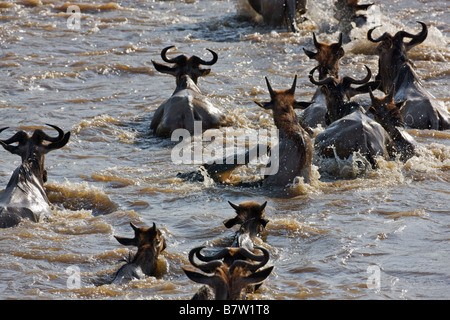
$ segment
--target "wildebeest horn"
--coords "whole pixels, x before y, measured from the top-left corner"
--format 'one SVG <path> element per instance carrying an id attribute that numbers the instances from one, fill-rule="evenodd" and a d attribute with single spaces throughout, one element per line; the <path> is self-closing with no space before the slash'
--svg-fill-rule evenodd
<path id="1" fill-rule="evenodd" d="M 196 62 L 203 65 L 211 65 L 215 64 L 218 60 L 218 54 L 213 51 L 209 49 L 205 49 L 208 50 L 213 56 L 213 57 L 210 61 L 206 61 L 196 56 L 194 56 Z"/>
<path id="2" fill-rule="evenodd" d="M 426 24 L 422 22 L 418 21 L 417 22 L 422 25 L 422 29 L 418 34 L 414 35 L 410 33 L 403 31 L 399 31 L 396 36 L 398 36 L 397 35 L 403 39 L 403 38 L 407 37 L 412 39 L 409 43 L 405 43 L 406 49 L 407 51 L 416 45 L 420 44 L 421 43 L 426 39 L 428 32 L 428 30 Z"/>
<path id="3" fill-rule="evenodd" d="M 16 142 L 19 142 L 19 144 L 24 143 L 28 138 L 28 136 L 24 131 L 20 131 L 16 133 L 15 132 L 14 136 L 6 140 L 0 140 L 0 145 L 2 145 L 4 149 L 14 154 L 16 154 L 21 155 L 17 152 L 19 152 L 19 147 L 17 146 L 13 146 L 9 145 L 12 144 Z M 8 128 L 9 127 L 5 127 L 5 128 L 0 129 L 0 133 L 1 132 Z"/>
<path id="4" fill-rule="evenodd" d="M 245 267 L 251 270 L 251 271 L 255 271 L 268 263 L 270 256 L 268 250 L 262 247 L 255 247 L 255 249 L 257 249 L 263 252 L 263 256 L 256 255 L 244 248 L 240 248 L 239 253 L 243 255 L 244 257 L 249 259 L 253 261 L 260 261 L 260 263 L 255 264 L 245 260 L 236 260 L 232 263 L 232 267 Z"/>
<path id="5" fill-rule="evenodd" d="M 296 89 L 297 75 L 295 75 L 293 83 L 291 88 L 290 88 L 289 92 L 293 94 L 293 92 L 294 94 Z"/>
<path id="6" fill-rule="evenodd" d="M 343 34 L 341 33 L 340 32 L 338 44 L 341 48 L 342 45 L 343 39 Z"/>
<path id="7" fill-rule="evenodd" d="M 225 257 L 229 252 L 229 248 L 225 248 L 220 251 L 214 255 L 210 256 L 205 256 L 200 253 L 200 251 L 204 248 L 206 248 L 204 246 L 196 248 L 199 249 L 195 251 L 196 257 L 200 260 L 204 262 L 208 262 L 221 259 Z"/>
<path id="8" fill-rule="evenodd" d="M 321 85 L 328 84 L 332 82 L 333 82 L 333 77 L 329 77 L 318 81 L 314 79 L 314 72 L 321 66 L 317 66 L 311 70 L 309 74 L 309 78 L 312 83 L 316 85 Z"/>
<path id="9" fill-rule="evenodd" d="M 174 58 L 170 59 L 168 58 L 166 54 L 169 49 L 175 48 L 175 46 L 167 46 L 169 47 L 165 47 L 161 52 L 161 57 L 163 60 L 164 61 L 168 63 L 179 63 L 184 57 L 184 59 L 186 58 L 182 55 L 180 55 Z"/>
<path id="10" fill-rule="evenodd" d="M 265 208 L 267 204 L 267 201 L 266 201 L 260 206 L 260 210 L 263 211 Z"/>
<path id="11" fill-rule="evenodd" d="M 36 138 L 41 141 L 44 140 L 51 142 L 50 144 L 46 146 L 47 152 L 52 150 L 61 148 L 66 145 L 70 137 L 70 131 L 65 134 L 64 134 L 63 130 L 58 127 L 54 125 L 49 124 L 45 124 L 53 128 L 58 131 L 58 136 L 56 137 L 51 137 L 49 136 L 41 130 L 36 130 L 34 134 L 33 135 L 34 138 Z"/>
<path id="12" fill-rule="evenodd" d="M 233 207 L 235 210 L 239 210 L 239 205 L 237 205 L 233 203 L 230 201 L 227 202 L 231 205 L 229 206 Z"/>
<path id="13" fill-rule="evenodd" d="M 198 258 L 200 250 L 201 250 L 205 247 L 203 245 L 202 247 L 198 247 L 191 250 L 189 254 L 189 260 L 192 265 L 197 268 L 205 272 L 210 272 L 219 267 L 222 266 L 223 262 L 219 260 L 215 259 L 203 264 L 199 264 L 194 261 L 194 253 Z M 203 258 L 207 259 L 206 257 Z"/>
<path id="14" fill-rule="evenodd" d="M 314 45 L 318 50 L 321 46 L 321 45 L 317 40 L 315 33 L 313 31 L 313 41 Z"/>
<path id="15" fill-rule="evenodd" d="M 51 142 L 57 142 L 63 139 L 64 138 L 64 134 L 63 130 L 58 127 L 54 125 L 49 124 L 45 124 L 53 128 L 58 132 L 58 136 L 56 137 L 51 137 L 41 130 L 36 130 L 34 134 L 32 135 L 34 136 L 36 135 L 39 139 L 44 140 Z"/>
<path id="16" fill-rule="evenodd" d="M 269 92 L 270 96 L 273 97 L 275 93 L 274 92 L 267 77 L 265 77 L 266 82 Z"/>
<path id="17" fill-rule="evenodd" d="M 367 83 L 370 79 L 372 75 L 371 71 L 369 67 L 365 65 L 366 71 L 367 69 L 367 73 L 366 77 L 360 80 L 355 79 L 349 76 L 344 77 L 344 81 L 351 84 L 363 84 Z"/>
<path id="18" fill-rule="evenodd" d="M 17 142 L 19 142 L 20 143 L 25 141 L 28 137 L 28 136 L 24 131 L 20 131 L 16 133 L 12 137 L 6 140 L 0 140 L 1 143 L 7 145 Z M 9 128 L 7 127 L 0 129 L 0 133 L 1 132 L 5 130 Z"/>
<path id="19" fill-rule="evenodd" d="M 380 26 L 376 26 L 368 31 L 367 35 L 367 39 L 372 42 L 374 42 L 376 43 L 381 41 L 388 37 L 390 37 L 390 34 L 386 32 L 378 38 L 373 40 L 372 33 L 375 29 L 379 27 Z"/>

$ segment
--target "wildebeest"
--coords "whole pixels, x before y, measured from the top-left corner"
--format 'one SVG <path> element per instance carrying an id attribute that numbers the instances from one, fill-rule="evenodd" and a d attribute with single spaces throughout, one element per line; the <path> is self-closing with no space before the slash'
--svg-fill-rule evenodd
<path id="1" fill-rule="evenodd" d="M 404 124 L 403 117 L 400 110 L 404 107 L 406 101 L 401 101 L 394 104 L 394 86 L 389 93 L 383 98 L 376 98 L 371 90 L 369 91 L 371 99 L 371 104 L 369 111 L 373 114 L 376 121 L 382 125 L 384 129 L 388 132 L 395 144 L 395 149 L 390 153 L 394 156 L 394 152 L 398 154 L 401 161 L 405 161 L 415 155 L 415 143 L 411 136 L 404 131 Z"/>
<path id="2" fill-rule="evenodd" d="M 191 250 L 189 254 L 189 260 L 192 265 L 205 273 L 202 273 L 185 267 L 181 267 L 191 281 L 207 285 L 200 288 L 193 298 L 193 300 L 241 300 L 246 298 L 246 294 L 245 289 L 249 286 L 259 284 L 265 280 L 273 270 L 273 266 L 260 270 L 259 269 L 265 266 L 269 260 L 269 253 L 266 248 L 258 247 L 254 248 L 263 252 L 263 256 L 257 255 L 242 247 L 236 248 L 224 248 L 212 256 L 204 256 L 200 251 L 205 247 L 198 247 Z M 194 256 L 205 263 L 200 264 L 195 261 Z M 236 259 L 232 257 L 237 254 L 245 259 Z"/>
<path id="3" fill-rule="evenodd" d="M 4 228 L 15 226 L 23 219 L 27 219 L 36 222 L 47 216 L 51 215 L 52 209 L 43 185 L 47 180 L 47 173 L 44 167 L 44 159 L 46 154 L 51 151 L 64 147 L 70 139 L 70 132 L 64 133 L 62 129 L 54 125 L 46 124 L 58 131 L 58 136 L 54 137 L 49 136 L 42 129 L 36 129 L 31 137 L 25 131 L 18 131 L 12 138 L 5 140 L 0 140 L 0 145 L 13 154 L 19 155 L 22 159 L 21 165 L 15 170 L 10 179 L 5 190 L 0 195 L 0 227 Z M 1 132 L 8 128 L 1 128 Z"/>
<path id="4" fill-rule="evenodd" d="M 254 11 L 261 15 L 264 22 L 268 25 L 275 27 L 279 27 L 287 24 L 288 29 L 293 32 L 298 32 L 299 30 L 296 21 L 297 14 L 304 14 L 306 11 L 307 0 L 243 0 L 249 4 Z"/>
<path id="5" fill-rule="evenodd" d="M 285 187 L 293 183 L 296 177 L 302 177 L 305 183 L 309 183 L 311 176 L 312 146 L 311 140 L 309 134 L 303 129 L 298 120 L 294 109 L 303 109 L 309 106 L 310 102 L 300 102 L 295 99 L 296 81 L 298 76 L 295 76 L 293 83 L 290 89 L 282 90 L 273 90 L 267 78 L 265 78 L 271 100 L 263 103 L 256 101 L 254 102 L 265 110 L 272 110 L 273 119 L 279 133 L 278 154 L 278 171 L 273 174 L 265 176 L 262 182 L 263 186 L 272 186 Z"/>
<path id="6" fill-rule="evenodd" d="M 313 42 L 317 52 L 315 52 L 305 49 L 303 49 L 306 55 L 311 59 L 315 59 L 318 63 L 319 80 L 325 79 L 325 78 L 330 76 L 337 77 L 339 76 L 339 61 L 344 56 L 345 52 L 342 46 L 342 34 L 340 34 L 338 42 L 330 44 L 318 41 L 314 32 L 313 34 Z M 326 115 L 326 103 L 325 98 L 320 89 L 320 87 L 318 87 L 311 101 L 313 103 L 299 114 L 299 122 L 306 128 L 314 128 L 320 125 L 324 128 L 326 127 L 325 117 Z"/>
<path id="7" fill-rule="evenodd" d="M 127 238 L 118 236 L 114 236 L 120 244 L 127 246 L 136 246 L 138 250 L 133 258 L 128 259 L 127 263 L 122 266 L 116 273 L 112 282 L 116 284 L 119 283 L 123 283 L 135 279 L 141 279 L 147 276 L 155 276 L 157 269 L 157 264 L 158 258 L 161 253 L 166 247 L 166 241 L 160 230 L 156 226 L 154 222 L 151 228 L 144 227 L 138 228 L 132 223 L 129 224 L 133 229 L 135 234 L 133 238 Z"/>
<path id="8" fill-rule="evenodd" d="M 244 201 L 238 205 L 229 201 L 229 204 L 236 210 L 236 217 L 225 220 L 224 223 L 225 227 L 230 228 L 236 225 L 240 225 L 233 242 L 232 247 L 244 247 L 250 250 L 253 250 L 253 243 L 252 239 L 262 234 L 269 220 L 264 217 L 267 201 L 261 204 L 255 201 Z"/>
<path id="9" fill-rule="evenodd" d="M 170 46 L 163 49 L 161 53 L 162 58 L 165 62 L 175 64 L 171 67 L 158 63 L 152 60 L 152 62 L 157 71 L 171 75 L 176 78 L 176 88 L 171 97 L 162 103 L 157 109 L 154 114 L 149 128 L 158 136 L 165 137 L 170 136 L 175 129 L 187 129 L 193 135 L 195 121 L 201 121 L 203 130 L 220 127 L 223 123 L 224 119 L 224 115 L 222 111 L 211 103 L 208 98 L 204 96 L 197 85 L 198 78 L 209 74 L 212 69 L 204 69 L 200 67 L 203 65 L 210 66 L 215 64 L 218 60 L 218 55 L 213 50 L 207 49 L 213 56 L 211 60 L 206 61 L 194 55 L 189 58 L 184 55 L 180 55 L 174 58 L 169 59 L 167 56 L 167 50 L 174 48 L 174 46 Z"/>
<path id="10" fill-rule="evenodd" d="M 367 159 L 373 168 L 377 168 L 376 157 L 379 156 L 389 158 L 392 147 L 392 141 L 389 135 L 381 125 L 366 115 L 365 110 L 357 102 L 343 100 L 345 93 L 350 87 L 351 83 L 360 84 L 366 83 L 370 80 L 371 74 L 370 70 L 366 65 L 367 73 L 365 78 L 360 80 L 356 80 L 350 77 L 344 77 L 340 79 L 333 77 L 329 77 L 322 80 L 315 80 L 313 74 L 317 67 L 311 70 L 310 75 L 310 81 L 315 84 L 320 86 L 326 98 L 327 104 L 327 118 L 330 124 L 327 128 L 315 137 L 315 145 L 319 155 L 328 158 L 334 158 L 347 159 L 356 152 L 358 152 Z"/>
<path id="11" fill-rule="evenodd" d="M 417 22 L 422 25 L 422 30 L 417 34 L 413 34 L 403 31 L 399 31 L 393 36 L 386 32 L 377 38 L 373 38 L 373 32 L 376 27 L 369 30 L 367 34 L 368 40 L 375 43 L 379 43 L 377 47 L 377 53 L 379 57 L 379 69 L 376 79 L 381 81 L 380 90 L 387 94 L 392 86 L 395 85 L 395 101 L 406 101 L 405 105 L 401 110 L 404 119 L 407 126 L 418 129 L 423 129 L 446 130 L 450 128 L 450 114 L 445 106 L 423 87 L 423 85 L 419 77 L 416 73 L 411 62 L 407 56 L 407 52 L 412 48 L 420 44 L 426 39 L 428 32 L 426 24 L 422 22 Z M 404 41 L 405 37 L 411 39 L 409 42 Z"/>
<path id="12" fill-rule="evenodd" d="M 311 174 L 312 148 L 311 139 L 309 135 L 300 125 L 296 115 L 294 109 L 303 109 L 311 104 L 308 102 L 296 102 L 295 95 L 297 75 L 295 77 L 293 83 L 290 89 L 282 90 L 273 90 L 266 76 L 265 80 L 270 94 L 271 100 L 263 103 L 255 101 L 257 105 L 267 110 L 272 110 L 274 122 L 278 130 L 278 144 L 276 147 L 277 155 L 272 157 L 274 153 L 274 147 L 271 148 L 271 163 L 265 168 L 269 168 L 263 178 L 255 182 L 242 182 L 237 185 L 246 187 L 281 188 L 285 188 L 293 184 L 296 177 L 303 178 L 305 183 L 309 183 Z M 211 172 L 210 177 L 216 181 L 223 182 L 222 180 L 216 180 L 224 175 L 230 176 L 235 168 L 241 165 L 235 162 L 230 165 L 228 161 L 222 160 L 221 164 L 203 165 L 207 173 Z M 196 172 L 178 174 L 179 177 L 196 181 L 202 181 L 203 175 Z M 247 161 L 249 152 L 248 151 L 244 157 Z"/>

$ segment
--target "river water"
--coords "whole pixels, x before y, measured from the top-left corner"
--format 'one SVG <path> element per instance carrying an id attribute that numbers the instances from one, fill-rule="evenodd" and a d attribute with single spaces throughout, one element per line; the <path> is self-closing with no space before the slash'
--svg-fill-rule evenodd
<path id="1" fill-rule="evenodd" d="M 187 257 L 189 250 L 198 245 L 224 246 L 230 243 L 234 230 L 225 229 L 222 222 L 235 214 L 228 202 L 266 201 L 267 235 L 257 242 L 269 250 L 274 271 L 257 293 L 250 295 L 249 299 L 450 299 L 450 131 L 408 130 L 420 146 L 420 155 L 404 163 L 380 160 L 380 169 L 356 175 L 354 162 L 314 159 L 313 178 L 309 185 L 298 180 L 288 194 L 202 182 L 187 182 L 177 178 L 177 173 L 195 170 L 198 165 L 174 164 L 171 160 L 172 141 L 155 137 L 148 129 L 153 112 L 174 91 L 175 79 L 154 70 L 151 60 L 161 62 L 161 48 L 175 44 L 177 53 L 211 59 L 206 47 L 217 52 L 219 59 L 208 76 L 198 80 L 201 90 L 220 108 L 226 111 L 231 128 L 249 130 L 274 128 L 271 112 L 259 108 L 252 100 L 266 101 L 269 97 L 263 76 L 268 76 L 274 89 L 290 88 L 294 74 L 298 75 L 296 98 L 308 102 L 316 89 L 306 75 L 316 64 L 303 53 L 303 48 L 313 50 L 312 31 L 324 42 L 335 42 L 339 35 L 330 0 L 310 1 L 309 10 L 298 34 L 287 33 L 284 28 L 272 28 L 237 18 L 237 1 L 78 1 L 81 17 L 79 28 L 69 30 L 66 1 L 0 1 L 0 127 L 9 126 L 2 134 L 2 140 L 20 129 L 31 132 L 50 123 L 72 133 L 68 146 L 47 154 L 45 164 L 48 171 L 47 192 L 55 207 L 54 215 L 39 223 L 25 221 L 16 227 L 0 230 L 0 299 L 190 299 L 199 286 L 187 278 L 180 267 L 189 265 Z M 365 74 L 364 63 L 376 73 L 377 63 L 373 44 L 366 40 L 367 29 L 382 24 L 380 32 L 404 30 L 417 34 L 421 26 L 415 21 L 424 21 L 429 27 L 428 39 L 409 53 L 426 88 L 449 108 L 450 38 L 449 3 L 444 1 L 376 1 L 367 24 L 351 32 L 352 41 L 344 46 L 346 53 L 341 62 L 341 74 L 360 76 Z M 159 260 L 159 275 L 121 285 L 109 285 L 112 275 L 134 249 L 120 245 L 113 235 L 132 236 L 131 222 L 139 226 L 150 226 L 154 221 L 166 237 L 167 247 Z M 0 188 L 4 188 L 21 158 L 0 149 Z M 239 169 L 238 178 L 253 178 L 258 170 L 250 166 Z M 357 99 L 368 104 L 368 94 Z"/>

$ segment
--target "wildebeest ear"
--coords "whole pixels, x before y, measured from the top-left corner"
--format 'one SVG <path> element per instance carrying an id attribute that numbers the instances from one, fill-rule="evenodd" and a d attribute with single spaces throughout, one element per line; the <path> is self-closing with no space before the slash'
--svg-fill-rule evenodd
<path id="1" fill-rule="evenodd" d="M 214 285 L 217 280 L 218 276 L 214 275 L 208 275 L 195 271 L 189 269 L 184 267 L 182 267 L 182 269 L 185 273 L 188 278 L 193 281 L 197 283 L 200 283 L 208 285 L 214 287 Z"/>
<path id="2" fill-rule="evenodd" d="M 259 283 L 263 281 L 269 276 L 272 271 L 274 267 L 272 266 L 267 268 L 256 272 L 242 279 L 243 283 L 244 283 L 248 284 L 246 285 Z"/>
<path id="3" fill-rule="evenodd" d="M 223 222 L 226 228 L 230 228 L 237 224 L 240 224 L 241 222 L 241 220 L 237 217 L 229 219 L 228 219 Z"/>
<path id="4" fill-rule="evenodd" d="M 158 63 L 152 60 L 152 62 L 156 70 L 162 73 L 170 74 L 171 75 L 176 76 L 177 74 L 177 69 L 175 68 L 169 67 L 165 65 Z"/>
<path id="5" fill-rule="evenodd" d="M 127 238 L 118 236 L 114 236 L 119 243 L 123 245 L 130 246 L 136 246 L 136 239 L 134 238 Z"/>
<path id="6" fill-rule="evenodd" d="M 211 70 L 212 69 L 203 69 L 199 70 L 201 71 L 201 76 L 205 76 L 209 74 L 210 74 Z"/>
<path id="7" fill-rule="evenodd" d="M 265 228 L 267 224 L 269 221 L 270 220 L 266 219 L 262 218 L 264 219 L 260 219 L 261 223 L 263 226 Z"/>
<path id="8" fill-rule="evenodd" d="M 302 110 L 307 108 L 308 107 L 313 103 L 311 102 L 302 102 L 294 101 L 293 105 L 291 106 L 295 109 L 302 109 Z"/>
<path id="9" fill-rule="evenodd" d="M 317 53 L 311 51 L 303 48 L 303 50 L 307 56 L 311 59 L 315 59 L 315 55 L 316 57 Z"/>
<path id="10" fill-rule="evenodd" d="M 272 109 L 272 107 L 270 103 L 271 102 L 260 103 L 262 102 L 254 101 L 257 105 L 264 109 L 268 110 Z"/>

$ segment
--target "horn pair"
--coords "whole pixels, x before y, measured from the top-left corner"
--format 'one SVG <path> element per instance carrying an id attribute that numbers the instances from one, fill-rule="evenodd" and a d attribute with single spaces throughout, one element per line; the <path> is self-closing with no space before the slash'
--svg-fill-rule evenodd
<path id="1" fill-rule="evenodd" d="M 421 43 L 426 39 L 428 31 L 425 23 L 418 21 L 417 22 L 422 25 L 422 30 L 417 34 L 415 35 L 404 31 L 400 31 L 395 34 L 394 38 L 397 38 L 403 40 L 403 38 L 409 38 L 413 39 L 408 43 L 406 45 L 410 48 L 413 46 Z M 379 27 L 374 27 L 368 31 L 367 36 L 368 40 L 375 43 L 380 42 L 386 39 L 387 38 L 393 38 L 390 34 L 386 32 L 378 38 L 374 39 L 372 36 L 373 31 Z"/>
<path id="2" fill-rule="evenodd" d="M 171 59 L 167 57 L 167 51 L 173 48 L 175 48 L 175 46 L 169 46 L 165 48 L 164 48 L 161 53 L 161 57 L 165 62 L 169 63 L 173 63 L 177 64 L 185 62 L 187 60 L 186 56 L 182 55 L 180 55 L 176 57 Z M 192 58 L 195 63 L 205 65 L 211 65 L 215 64 L 218 60 L 218 54 L 213 51 L 209 49 L 205 49 L 208 50 L 213 56 L 213 57 L 210 61 L 206 61 L 202 59 L 197 56 L 193 56 Z"/>
<path id="3" fill-rule="evenodd" d="M 197 268 L 205 272 L 211 272 L 220 267 L 224 264 L 220 259 L 224 258 L 228 254 L 235 250 L 234 255 L 238 253 L 250 260 L 255 261 L 260 261 L 260 263 L 255 264 L 248 261 L 243 260 L 239 259 L 234 261 L 230 267 L 230 268 L 241 267 L 245 267 L 253 271 L 257 270 L 263 266 L 268 263 L 269 257 L 269 252 L 265 248 L 259 247 L 255 247 L 263 252 L 263 256 L 256 255 L 244 248 L 225 248 L 220 251 L 216 254 L 212 256 L 204 256 L 199 252 L 206 247 L 202 246 L 192 249 L 189 254 L 189 260 L 192 265 Z M 198 264 L 194 259 L 194 255 L 200 260 L 207 263 Z"/>
<path id="4" fill-rule="evenodd" d="M 343 78 L 343 82 L 350 84 L 363 84 L 367 83 L 370 79 L 372 75 L 371 71 L 369 67 L 365 65 L 366 71 L 367 69 L 367 74 L 364 78 L 359 80 L 351 77 L 347 76 Z M 314 72 L 321 66 L 317 66 L 311 70 L 309 74 L 309 78 L 312 83 L 316 85 L 326 85 L 331 83 L 335 80 L 334 79 L 333 77 L 328 77 L 322 80 L 315 80 L 314 77 Z"/>

